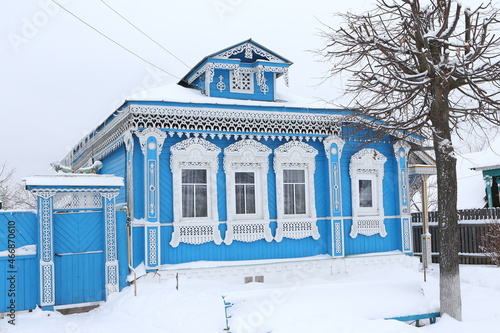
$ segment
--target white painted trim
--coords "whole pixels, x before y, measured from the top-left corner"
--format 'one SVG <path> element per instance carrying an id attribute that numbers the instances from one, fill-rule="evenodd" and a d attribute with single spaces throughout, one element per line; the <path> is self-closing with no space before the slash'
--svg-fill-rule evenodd
<path id="1" fill-rule="evenodd" d="M 370 148 L 366 148 L 361 150 L 352 156 L 350 162 L 351 192 L 352 201 L 353 219 L 350 235 L 354 239 L 359 234 L 370 236 L 375 234 L 379 234 L 384 238 L 387 234 L 384 223 L 383 192 L 384 165 L 387 160 L 387 158 L 375 149 Z M 372 191 L 373 207 L 367 209 L 364 207 L 360 207 L 359 181 L 359 180 L 366 179 L 372 180 Z"/>
<path id="2" fill-rule="evenodd" d="M 171 147 L 171 159 L 170 164 L 173 176 L 174 228 L 170 245 L 176 247 L 182 242 L 192 244 L 200 244 L 212 241 L 220 245 L 222 241 L 218 227 L 217 182 L 217 174 L 219 167 L 218 156 L 221 151 L 220 148 L 200 137 L 195 138 L 189 138 L 178 143 Z M 182 169 L 202 169 L 207 170 L 207 197 L 208 217 L 204 218 L 182 218 L 182 195 L 181 191 L 182 185 L 181 173 Z"/>
<path id="3" fill-rule="evenodd" d="M 254 92 L 255 78 L 255 74 L 252 72 L 241 72 L 236 75 L 235 74 L 235 70 L 231 70 L 233 71 L 229 71 L 229 91 L 232 93 L 253 94 Z M 242 78 L 243 74 L 248 74 L 250 79 L 250 89 L 246 90 L 247 89 L 242 89 L 241 86 Z M 237 88 L 233 86 L 233 78 L 239 81 L 240 88 Z"/>
<path id="4" fill-rule="evenodd" d="M 274 168 L 276 176 L 276 180 L 277 222 L 278 226 L 276 232 L 275 241 L 280 242 L 284 237 L 288 238 L 299 239 L 308 237 L 312 237 L 317 240 L 320 236 L 316 223 L 315 191 L 314 186 L 315 158 L 318 152 L 315 148 L 301 141 L 290 141 L 276 148 L 274 156 Z M 283 174 L 283 170 L 304 170 L 305 174 L 306 202 L 306 214 L 294 215 L 284 213 Z M 301 232 L 297 232 L 300 228 Z"/>
<path id="5" fill-rule="evenodd" d="M 226 178 L 227 223 L 228 227 L 224 241 L 225 244 L 230 245 L 233 240 L 248 242 L 264 239 L 269 242 L 273 239 L 269 225 L 269 218 L 267 178 L 269 166 L 269 156 L 272 150 L 258 141 L 246 139 L 232 144 L 224 149 L 224 167 Z M 255 214 L 236 214 L 235 209 L 236 202 L 235 193 L 235 172 L 254 172 L 255 178 L 255 202 L 256 210 Z"/>

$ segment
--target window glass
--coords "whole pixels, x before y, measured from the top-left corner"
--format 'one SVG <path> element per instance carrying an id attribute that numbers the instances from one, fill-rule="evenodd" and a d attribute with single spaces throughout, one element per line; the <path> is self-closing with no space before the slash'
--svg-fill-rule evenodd
<path id="1" fill-rule="evenodd" d="M 372 184 L 372 180 L 360 179 L 359 182 L 359 205 L 360 207 L 369 208 L 373 207 L 373 199 Z"/>
<path id="2" fill-rule="evenodd" d="M 207 191 L 207 171 L 203 169 L 184 169 L 181 176 L 182 186 L 182 217 L 208 217 Z"/>
<path id="3" fill-rule="evenodd" d="M 236 214 L 256 214 L 255 195 L 255 176 L 253 172 L 235 172 L 235 202 Z"/>
<path id="4" fill-rule="evenodd" d="M 283 170 L 283 180 L 284 210 L 284 214 L 306 214 L 306 197 L 305 174 L 305 170 Z"/>

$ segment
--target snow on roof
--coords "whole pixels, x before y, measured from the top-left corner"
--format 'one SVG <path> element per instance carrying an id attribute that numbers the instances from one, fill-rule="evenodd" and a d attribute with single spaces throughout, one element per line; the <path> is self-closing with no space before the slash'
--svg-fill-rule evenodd
<path id="1" fill-rule="evenodd" d="M 458 201 L 457 205 L 459 209 L 483 208 L 485 205 L 485 185 L 481 170 L 500 168 L 500 137 L 492 141 L 483 151 L 458 155 L 457 160 Z"/>
<path id="2" fill-rule="evenodd" d="M 472 162 L 471 168 L 478 170 L 487 170 L 496 169 L 500 168 L 500 137 L 490 143 L 484 151 L 468 154 L 467 156 Z"/>
<path id="3" fill-rule="evenodd" d="M 124 182 L 122 177 L 118 177 L 111 175 L 82 174 L 81 174 L 59 174 L 55 175 L 32 176 L 22 179 L 26 186 L 124 186 Z"/>
<path id="4" fill-rule="evenodd" d="M 277 100 L 273 102 L 266 101 L 246 100 L 211 97 L 202 94 L 199 90 L 183 87 L 177 84 L 168 84 L 139 92 L 128 97 L 126 101 L 163 101 L 174 102 L 197 103 L 232 105 L 270 106 L 300 107 L 301 108 L 331 108 L 331 105 L 324 101 L 312 98 L 306 98 L 287 94 L 277 93 Z"/>
<path id="5" fill-rule="evenodd" d="M 479 153 L 473 153 L 460 156 L 457 159 L 457 172 L 458 194 L 457 209 L 464 209 L 483 208 L 485 204 L 484 198 L 486 194 L 482 173 L 471 169 L 475 162 L 474 161 L 473 155 Z"/>

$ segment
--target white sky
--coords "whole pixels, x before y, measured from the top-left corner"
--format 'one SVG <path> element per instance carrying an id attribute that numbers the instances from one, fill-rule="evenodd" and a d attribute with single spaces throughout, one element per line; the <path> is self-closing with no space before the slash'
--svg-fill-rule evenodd
<path id="1" fill-rule="evenodd" d="M 20 179 L 26 176 L 51 173 L 49 162 L 60 159 L 86 134 L 94 128 L 120 105 L 126 97 L 141 90 L 178 81 L 125 51 L 56 6 L 49 0 L 4 0 L 0 18 L 0 87 L 2 107 L 0 113 L 0 164 L 4 161 L 17 169 L 16 178 Z M 224 48 L 250 38 L 294 62 L 290 70 L 290 88 L 280 87 L 283 92 L 309 97 L 338 98 L 340 91 L 328 83 L 318 88 L 313 88 L 328 68 L 326 64 L 315 62 L 312 54 L 306 51 L 323 46 L 321 39 L 315 35 L 322 24 L 317 19 L 335 26 L 334 11 L 363 11 L 371 7 L 373 0 L 330 1 L 318 0 L 197 0 L 168 2 L 159 0 L 104 0 L 111 6 L 191 67 L 205 56 Z M 100 0 L 58 0 L 61 4 L 108 36 L 157 66 L 181 78 L 188 72 L 188 68 L 138 32 L 114 13 Z"/>

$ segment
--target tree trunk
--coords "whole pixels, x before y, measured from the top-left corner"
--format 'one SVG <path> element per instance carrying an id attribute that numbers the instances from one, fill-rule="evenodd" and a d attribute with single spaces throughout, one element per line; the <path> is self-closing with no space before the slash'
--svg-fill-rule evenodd
<path id="1" fill-rule="evenodd" d="M 434 131 L 433 137 L 436 160 L 438 191 L 438 213 L 440 233 L 440 308 L 441 314 L 446 313 L 457 320 L 461 320 L 462 314 L 459 263 L 458 253 L 460 249 L 458 227 L 456 159 L 452 144 L 449 117 L 449 111 L 448 90 L 439 83 L 434 88 L 434 100 L 431 107 L 430 116 Z"/>

